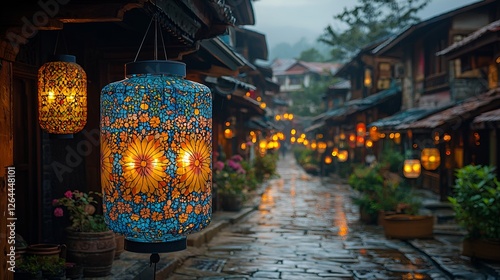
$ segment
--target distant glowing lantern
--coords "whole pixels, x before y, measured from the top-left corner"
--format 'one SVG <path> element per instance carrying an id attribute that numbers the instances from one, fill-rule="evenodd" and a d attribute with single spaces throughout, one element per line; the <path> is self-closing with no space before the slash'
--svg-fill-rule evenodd
<path id="1" fill-rule="evenodd" d="M 69 55 L 59 55 L 56 61 L 48 62 L 42 65 L 38 71 L 38 111 L 39 123 L 42 129 L 49 133 L 69 136 L 82 130 L 86 124 L 87 118 L 87 80 L 85 71 L 76 62 L 75 56 Z"/>
<path id="2" fill-rule="evenodd" d="M 356 127 L 356 146 L 359 147 L 363 147 L 364 145 L 365 139 L 364 139 L 366 132 L 366 125 L 363 123 L 358 123 Z"/>
<path id="3" fill-rule="evenodd" d="M 379 135 L 378 128 L 376 126 L 372 126 L 374 127 L 371 127 L 369 131 L 370 139 L 373 141 L 378 141 L 379 139 Z"/>
<path id="4" fill-rule="evenodd" d="M 369 69 L 365 69 L 364 76 L 364 85 L 365 87 L 370 88 L 372 87 L 372 71 Z"/>
<path id="5" fill-rule="evenodd" d="M 436 148 L 424 148 L 421 153 L 421 163 L 423 167 L 427 170 L 435 170 L 439 167 L 440 163 L 440 153 L 438 149 Z"/>
<path id="6" fill-rule="evenodd" d="M 317 144 L 314 140 L 312 143 L 311 141 L 311 148 L 312 150 L 316 150 L 317 146 Z"/>
<path id="7" fill-rule="evenodd" d="M 262 149 L 266 149 L 267 147 L 267 141 L 264 139 L 260 141 L 259 144 L 259 148 Z"/>
<path id="8" fill-rule="evenodd" d="M 407 178 L 417 178 L 420 176 L 421 172 L 421 165 L 420 160 L 416 159 L 407 159 L 404 161 L 403 168 L 403 175 Z"/>
<path id="9" fill-rule="evenodd" d="M 233 132 L 231 128 L 226 128 L 224 131 L 224 136 L 226 139 L 230 139 L 233 138 Z"/>
<path id="10" fill-rule="evenodd" d="M 346 162 L 348 158 L 348 151 L 346 150 L 339 150 L 337 154 L 338 161 L 341 162 Z"/>
<path id="11" fill-rule="evenodd" d="M 323 142 L 324 141 L 319 141 L 317 144 L 317 148 L 319 153 L 321 154 L 324 153 L 327 147 L 327 143 Z"/>
<path id="12" fill-rule="evenodd" d="M 373 141 L 369 139 L 367 140 L 366 141 L 365 146 L 368 148 L 372 148 L 373 146 Z"/>
<path id="13" fill-rule="evenodd" d="M 103 206 L 106 221 L 110 229 L 125 236 L 125 249 L 132 252 L 155 253 L 178 251 L 186 248 L 186 235 L 201 230 L 207 226 L 211 220 L 212 158 L 212 99 L 210 91 L 206 86 L 183 79 L 186 70 L 185 63 L 155 60 L 130 63 L 126 65 L 126 79 L 109 84 L 101 90 L 101 181 L 103 192 Z"/>
<path id="14" fill-rule="evenodd" d="M 326 156 L 324 160 L 325 164 L 327 164 L 328 165 L 332 163 L 332 161 L 333 161 L 331 156 Z"/>
<path id="15" fill-rule="evenodd" d="M 354 148 L 356 147 L 356 135 L 354 133 L 350 133 L 348 139 L 348 143 L 349 147 Z"/>

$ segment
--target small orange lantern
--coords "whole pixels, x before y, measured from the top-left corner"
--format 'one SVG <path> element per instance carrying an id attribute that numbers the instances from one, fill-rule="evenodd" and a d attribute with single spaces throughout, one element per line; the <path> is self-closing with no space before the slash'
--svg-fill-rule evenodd
<path id="1" fill-rule="evenodd" d="M 421 172 L 421 165 L 420 160 L 416 159 L 406 159 L 404 162 L 403 171 L 403 175 L 407 178 L 417 178 L 420 176 Z"/>
<path id="2" fill-rule="evenodd" d="M 424 148 L 421 153 L 421 162 L 423 167 L 427 170 L 435 170 L 439 167 L 440 163 L 440 154 L 439 149 L 435 148 Z"/>
<path id="3" fill-rule="evenodd" d="M 346 162 L 348 158 L 348 151 L 346 150 L 339 150 L 337 156 L 339 162 Z"/>
<path id="4" fill-rule="evenodd" d="M 48 62 L 42 65 L 38 72 L 38 101 L 39 123 L 42 129 L 51 134 L 65 135 L 69 137 L 83 129 L 86 124 L 87 118 L 87 80 L 85 71 L 76 62 L 75 56 L 69 55 L 61 55 L 57 57 L 57 61 Z"/>
<path id="5" fill-rule="evenodd" d="M 332 157 L 330 156 L 326 156 L 324 160 L 325 164 L 329 165 L 330 164 L 332 163 Z"/>

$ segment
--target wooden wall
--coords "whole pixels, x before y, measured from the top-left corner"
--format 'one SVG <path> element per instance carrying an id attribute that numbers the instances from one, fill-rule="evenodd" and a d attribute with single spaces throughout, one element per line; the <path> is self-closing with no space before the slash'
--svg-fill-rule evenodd
<path id="1" fill-rule="evenodd" d="M 6 167 L 13 165 L 13 150 L 12 105 L 11 87 L 12 77 L 12 63 L 6 60 L 10 58 L 7 54 L 10 50 L 8 43 L 4 41 L 0 41 L 0 123 L 0 213 L 2 213 L 0 219 L 0 280 L 4 280 L 13 279 L 13 274 L 8 270 L 7 255 L 10 246 L 7 242 L 7 237 L 9 233 L 7 227 L 7 218 L 5 215 L 7 213 L 7 195 L 6 172 Z"/>

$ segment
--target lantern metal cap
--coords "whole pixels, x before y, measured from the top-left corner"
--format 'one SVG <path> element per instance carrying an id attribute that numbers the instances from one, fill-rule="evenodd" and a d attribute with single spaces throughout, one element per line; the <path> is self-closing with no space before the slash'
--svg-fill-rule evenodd
<path id="1" fill-rule="evenodd" d="M 54 62 L 57 61 L 67 62 L 76 63 L 76 56 L 72 55 L 62 54 L 58 55 L 54 55 L 51 59 L 50 61 Z"/>
<path id="2" fill-rule="evenodd" d="M 148 60 L 144 61 L 140 61 L 128 63 L 125 66 L 125 73 L 127 77 L 134 74 L 159 74 L 174 75 L 184 77 L 186 76 L 186 64 L 181 62 L 174 61 L 170 61 L 152 60 Z"/>

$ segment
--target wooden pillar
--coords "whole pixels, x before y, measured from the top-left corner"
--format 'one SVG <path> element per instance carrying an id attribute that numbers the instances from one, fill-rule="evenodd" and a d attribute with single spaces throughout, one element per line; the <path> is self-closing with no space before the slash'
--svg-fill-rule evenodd
<path id="1" fill-rule="evenodd" d="M 0 214 L 0 218 L 0 280 L 8 280 L 13 279 L 13 273 L 9 271 L 8 257 L 5 253 L 9 253 L 11 244 L 7 243 L 11 228 L 7 228 L 7 223 L 8 213 L 7 209 L 8 197 L 8 189 L 6 167 L 13 165 L 13 138 L 12 115 L 12 63 L 6 59 L 12 60 L 13 58 L 6 55 L 10 48 L 9 44 L 4 41 L 0 41 L 0 127 Z M 18 208 L 22 205 L 16 205 Z"/>

